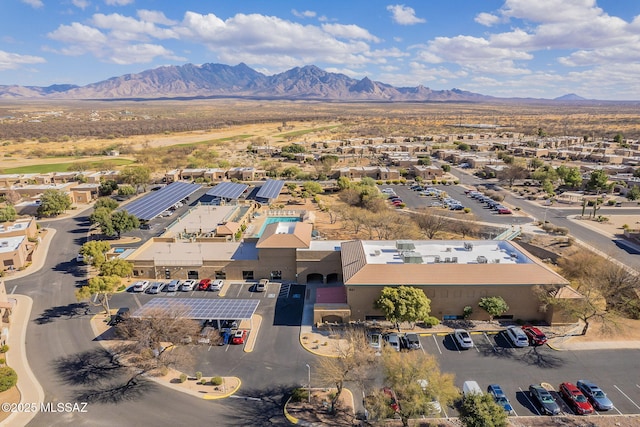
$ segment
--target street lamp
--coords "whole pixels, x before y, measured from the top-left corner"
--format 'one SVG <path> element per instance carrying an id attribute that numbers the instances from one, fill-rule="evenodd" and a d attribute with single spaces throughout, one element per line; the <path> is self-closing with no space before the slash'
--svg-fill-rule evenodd
<path id="1" fill-rule="evenodd" d="M 310 403 L 311 391 L 311 369 L 309 364 L 306 364 L 306 366 L 308 370 L 308 403 Z"/>

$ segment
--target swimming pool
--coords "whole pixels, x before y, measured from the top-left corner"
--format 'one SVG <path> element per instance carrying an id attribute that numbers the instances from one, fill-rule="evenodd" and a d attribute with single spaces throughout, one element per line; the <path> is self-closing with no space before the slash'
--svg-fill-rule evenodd
<path id="1" fill-rule="evenodd" d="M 292 216 L 284 217 L 271 217 L 271 216 L 266 218 L 258 233 L 257 234 L 258 237 L 260 237 L 264 231 L 264 230 L 268 224 L 270 224 L 280 222 L 299 222 L 301 221 L 299 217 L 290 217 Z"/>

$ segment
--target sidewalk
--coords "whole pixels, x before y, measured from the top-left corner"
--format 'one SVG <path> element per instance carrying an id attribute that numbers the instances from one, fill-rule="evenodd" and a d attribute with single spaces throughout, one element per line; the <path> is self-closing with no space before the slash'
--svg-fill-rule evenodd
<path id="1" fill-rule="evenodd" d="M 44 400 L 44 391 L 31 370 L 26 355 L 26 331 L 33 301 L 28 296 L 22 295 L 10 295 L 9 299 L 15 299 L 16 303 L 11 320 L 9 337 L 8 342 L 10 349 L 6 354 L 6 360 L 8 365 L 16 371 L 18 377 L 17 386 L 21 395 L 20 403 L 28 405 L 37 405 L 37 409 L 40 410 L 40 405 Z M 14 412 L 7 417 L 4 421 L 0 422 L 0 426 L 26 426 L 38 412 Z"/>

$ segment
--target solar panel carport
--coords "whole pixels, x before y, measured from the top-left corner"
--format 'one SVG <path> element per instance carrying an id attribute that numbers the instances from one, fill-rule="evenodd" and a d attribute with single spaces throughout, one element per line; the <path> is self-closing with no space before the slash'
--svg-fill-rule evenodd
<path id="1" fill-rule="evenodd" d="M 197 191 L 202 185 L 180 182 L 174 182 L 159 190 L 130 203 L 123 208 L 130 214 L 134 215 L 139 219 L 149 221 L 156 217 L 161 213 L 180 201 Z"/>
<path id="2" fill-rule="evenodd" d="M 228 182 L 223 182 L 210 189 L 206 194 L 215 198 L 234 199 L 238 199 L 249 186 L 245 184 L 240 184 Z"/>
<path id="3" fill-rule="evenodd" d="M 190 298 L 169 298 L 157 297 L 142 306 L 133 313 L 131 317 L 136 317 L 141 318 L 150 316 L 160 312 L 164 312 L 171 315 L 197 320 L 216 320 L 217 322 L 224 320 L 251 320 L 259 304 L 259 300 L 249 299 L 212 299 Z"/>
<path id="4" fill-rule="evenodd" d="M 265 203 L 269 203 L 271 200 L 276 199 L 279 195 L 284 185 L 284 181 L 280 180 L 272 180 L 268 179 L 260 188 L 255 197 L 256 201 Z"/>

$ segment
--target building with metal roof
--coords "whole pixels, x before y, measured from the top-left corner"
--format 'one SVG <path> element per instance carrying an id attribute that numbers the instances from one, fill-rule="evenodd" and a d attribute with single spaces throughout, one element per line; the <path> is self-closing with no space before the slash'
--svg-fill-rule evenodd
<path id="1" fill-rule="evenodd" d="M 199 189 L 202 185 L 180 182 L 174 182 L 159 190 L 151 193 L 120 208 L 121 210 L 125 210 L 130 214 L 135 215 L 138 219 L 148 221 L 153 219 L 161 213 L 182 200 L 188 197 Z"/>
<path id="2" fill-rule="evenodd" d="M 268 179 L 264 183 L 260 188 L 255 196 L 255 200 L 261 203 L 270 203 L 274 200 L 277 199 L 284 185 L 284 181 L 280 180 L 275 180 Z"/>

